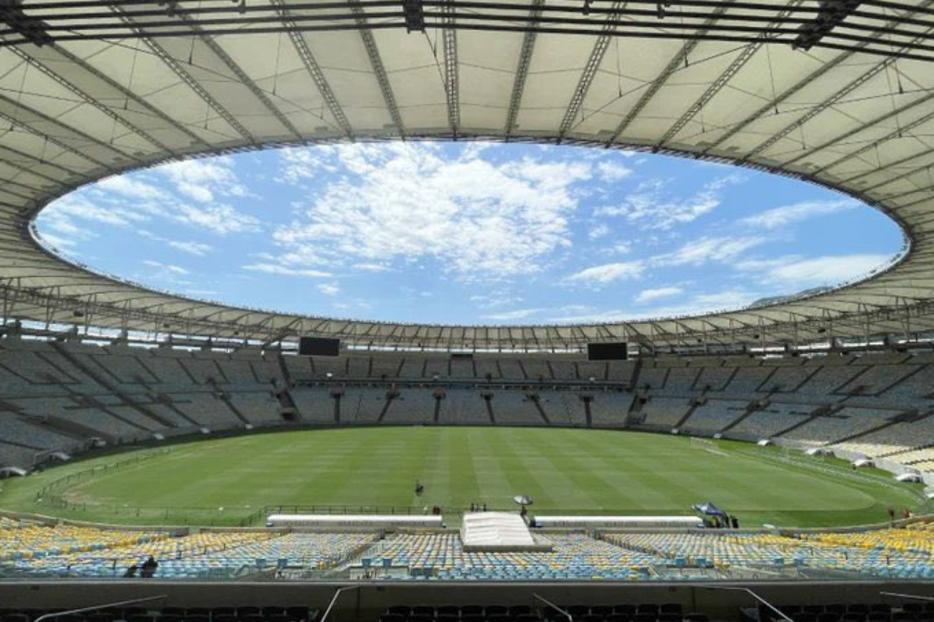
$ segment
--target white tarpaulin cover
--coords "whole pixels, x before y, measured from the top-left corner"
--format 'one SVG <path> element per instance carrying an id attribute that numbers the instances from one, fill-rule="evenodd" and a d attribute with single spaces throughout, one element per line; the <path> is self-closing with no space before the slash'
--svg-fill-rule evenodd
<path id="1" fill-rule="evenodd" d="M 497 512 L 479 512 L 464 514 L 461 535 L 465 550 L 531 550 L 538 547 L 524 520 L 517 513 Z"/>

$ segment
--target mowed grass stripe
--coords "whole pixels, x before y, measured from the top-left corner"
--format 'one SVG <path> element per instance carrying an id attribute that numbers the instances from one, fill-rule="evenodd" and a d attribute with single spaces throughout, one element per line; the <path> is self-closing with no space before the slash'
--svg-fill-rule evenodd
<path id="1" fill-rule="evenodd" d="M 87 459 L 2 483 L 0 507 L 100 521 L 149 522 L 173 519 L 198 521 L 206 515 L 219 524 L 233 524 L 266 505 L 328 505 L 355 511 L 361 506 L 419 508 L 438 504 L 448 510 L 486 502 L 490 508 L 514 509 L 513 495 L 531 494 L 536 511 L 688 514 L 693 503 L 710 500 L 739 515 L 745 526 L 763 523 L 808 526 L 885 521 L 885 507 L 918 507 L 918 496 L 909 485 L 894 484 L 890 475 L 872 471 L 851 472 L 843 463 L 798 456 L 793 463 L 783 462 L 779 451 L 730 441 L 717 442 L 719 455 L 701 450 L 684 437 L 608 430 L 537 428 L 401 426 L 362 428 L 353 427 L 260 434 L 179 444 L 136 463 L 130 453 Z M 124 466 L 71 481 L 60 493 L 88 507 L 65 509 L 35 502 L 39 492 L 49 483 L 93 466 L 119 462 Z M 426 484 L 425 496 L 414 496 L 415 480 Z M 151 512 L 133 512 L 136 507 L 154 508 Z"/>
<path id="2" fill-rule="evenodd" d="M 669 460 L 681 458 L 680 452 L 658 452 L 659 447 L 667 446 L 671 443 L 659 443 L 655 437 L 643 434 L 636 445 L 623 433 L 612 432 L 595 436 L 592 440 L 588 435 L 582 436 L 591 446 L 593 455 L 603 464 L 616 469 L 621 483 L 621 492 L 618 503 L 612 508 L 634 508 L 642 512 L 668 511 L 678 513 L 685 511 L 683 507 L 679 507 L 677 499 L 688 498 L 697 489 L 683 485 L 681 478 L 666 473 Z M 614 443 L 607 448 L 607 443 Z"/>

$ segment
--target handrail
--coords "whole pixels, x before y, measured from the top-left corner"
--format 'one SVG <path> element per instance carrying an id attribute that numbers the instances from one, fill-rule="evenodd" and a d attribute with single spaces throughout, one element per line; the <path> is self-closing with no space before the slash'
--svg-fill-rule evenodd
<path id="1" fill-rule="evenodd" d="M 934 602 L 934 597 L 903 593 L 880 591 L 880 595 L 887 596 L 902 598 L 919 600 L 931 602 Z"/>
<path id="2" fill-rule="evenodd" d="M 326 622 L 328 617 L 342 592 L 361 588 L 361 585 L 352 585 L 350 586 L 345 586 L 337 588 L 319 622 Z M 34 622 L 39 622 L 38 620 Z"/>
<path id="3" fill-rule="evenodd" d="M 63 616 L 83 613 L 107 608 L 138 604 L 151 601 L 168 599 L 168 595 L 161 595 L 108 603 L 65 611 L 49 613 L 40 616 L 33 621 L 36 622 L 43 622 L 47 620 Z"/>
<path id="4" fill-rule="evenodd" d="M 573 622 L 573 616 L 567 611 L 536 593 L 533 593 L 532 596 L 537 599 L 543 602 L 557 611 L 567 617 L 568 622 Z"/>
<path id="5" fill-rule="evenodd" d="M 748 593 L 755 599 L 769 608 L 787 622 L 794 622 L 791 618 L 777 608 L 764 598 L 759 595 L 751 589 L 747 587 L 717 586 L 707 585 L 703 585 L 702 588 L 717 590 L 722 590 L 743 591 Z"/>

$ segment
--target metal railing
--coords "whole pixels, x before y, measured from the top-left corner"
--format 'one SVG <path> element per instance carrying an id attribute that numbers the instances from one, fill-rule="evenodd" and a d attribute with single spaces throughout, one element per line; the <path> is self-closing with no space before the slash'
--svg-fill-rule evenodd
<path id="1" fill-rule="evenodd" d="M 69 610 L 49 613 L 40 616 L 33 621 L 36 622 L 44 622 L 55 618 L 84 613 L 129 605 L 135 605 L 160 600 L 164 600 L 169 597 L 164 594 L 160 595 L 113 602 Z"/>

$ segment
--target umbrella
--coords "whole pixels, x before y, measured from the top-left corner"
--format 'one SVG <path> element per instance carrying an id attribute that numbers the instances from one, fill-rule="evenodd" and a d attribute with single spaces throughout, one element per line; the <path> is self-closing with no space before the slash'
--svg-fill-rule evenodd
<path id="1" fill-rule="evenodd" d="M 706 515 L 717 516 L 724 516 L 727 514 L 720 509 L 711 502 L 710 501 L 692 506 L 694 510 L 698 512 Z"/>

